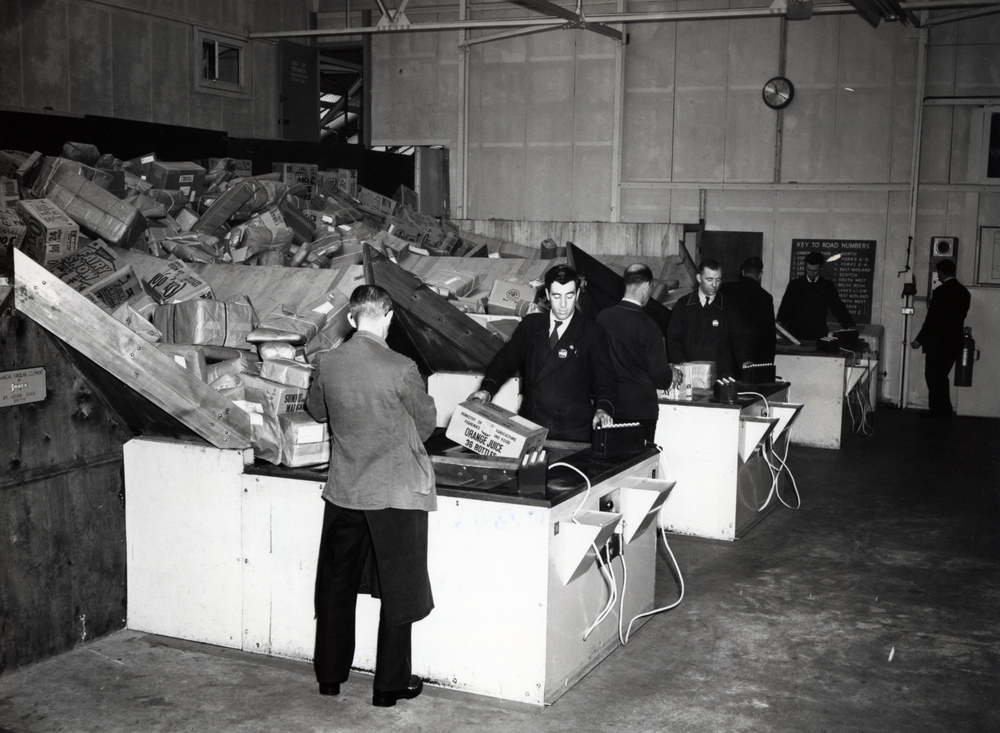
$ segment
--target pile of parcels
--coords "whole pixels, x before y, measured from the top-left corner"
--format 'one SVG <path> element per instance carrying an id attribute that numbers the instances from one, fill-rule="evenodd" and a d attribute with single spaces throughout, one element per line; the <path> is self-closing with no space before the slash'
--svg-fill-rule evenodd
<path id="1" fill-rule="evenodd" d="M 393 200 L 360 187 L 354 170 L 319 171 L 311 165 L 275 164 L 274 174 L 251 177 L 248 165 L 232 159 L 212 160 L 208 169 L 195 163 L 159 161 L 152 155 L 125 162 L 80 143 L 66 143 L 58 157 L 0 150 L 0 262 L 8 261 L 8 251 L 16 247 L 250 414 L 255 455 L 264 460 L 294 467 L 325 463 L 330 456 L 327 429 L 302 412 L 318 355 L 341 344 L 351 330 L 347 319 L 348 295 L 336 289 L 302 308 L 281 307 L 259 319 L 250 300 L 217 301 L 211 287 L 188 263 L 344 267 L 360 263 L 362 242 L 372 243 L 393 261 L 405 250 L 427 255 L 467 255 L 466 246 L 451 226 L 416 211 L 413 192 L 401 187 Z M 537 284 L 495 283 L 489 291 L 479 290 L 478 276 L 441 269 L 427 278 L 426 285 L 506 341 L 523 315 L 534 310 Z M 162 259 L 162 265 L 139 276 L 115 248 L 136 250 Z"/>
<path id="2" fill-rule="evenodd" d="M 473 247 L 463 241 L 455 224 L 418 212 L 415 192 L 401 185 L 392 199 L 358 185 L 356 169 L 320 170 L 313 164 L 275 163 L 270 174 L 250 176 L 249 161 L 230 158 L 208 159 L 206 166 L 190 161 L 159 161 L 154 153 L 127 161 L 102 153 L 94 145 L 68 142 L 56 158 L 36 152 L 0 151 L 0 208 L 13 208 L 19 200 L 38 200 L 63 211 L 87 235 L 116 247 L 138 250 L 157 257 L 191 262 L 327 268 L 360 261 L 363 240 L 374 243 L 390 254 L 406 249 L 420 254 L 462 256 Z M 75 248 L 75 242 L 64 238 L 31 251 L 33 257 L 43 263 Z M 0 256 L 9 246 L 10 234 L 6 230 L 0 243 Z"/>

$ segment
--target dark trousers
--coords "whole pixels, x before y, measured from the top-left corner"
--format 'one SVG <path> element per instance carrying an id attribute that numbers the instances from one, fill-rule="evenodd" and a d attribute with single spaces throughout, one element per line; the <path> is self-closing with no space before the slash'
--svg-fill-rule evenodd
<path id="1" fill-rule="evenodd" d="M 382 512 L 400 511 L 391 509 L 368 512 L 346 509 L 324 501 L 325 508 L 317 571 L 315 599 L 316 633 L 314 667 L 319 684 L 346 682 L 355 653 L 355 629 L 357 596 L 362 574 L 372 546 L 369 515 L 378 522 Z M 387 622 L 383 605 L 378 630 L 374 690 L 399 690 L 407 686 L 411 672 L 411 623 L 394 625 Z"/>
<path id="2" fill-rule="evenodd" d="M 956 362 L 958 355 L 952 350 L 928 349 L 925 355 L 925 379 L 928 390 L 929 412 L 934 415 L 949 417 L 953 414 L 953 408 L 950 397 L 949 374 Z"/>

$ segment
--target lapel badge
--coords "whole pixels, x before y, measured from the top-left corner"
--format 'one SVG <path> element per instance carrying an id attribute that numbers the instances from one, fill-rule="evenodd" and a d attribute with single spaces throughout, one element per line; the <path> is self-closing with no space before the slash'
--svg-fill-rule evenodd
<path id="1" fill-rule="evenodd" d="M 719 327 L 720 323 L 721 322 L 717 319 L 714 319 L 712 322 L 712 326 L 715 327 Z"/>
<path id="2" fill-rule="evenodd" d="M 568 351 L 564 348 L 558 350 L 557 355 L 560 359 L 566 359 L 568 356 Z"/>

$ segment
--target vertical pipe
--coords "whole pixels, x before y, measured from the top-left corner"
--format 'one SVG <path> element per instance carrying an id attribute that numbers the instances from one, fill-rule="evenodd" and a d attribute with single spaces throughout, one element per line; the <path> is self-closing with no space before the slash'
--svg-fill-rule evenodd
<path id="1" fill-rule="evenodd" d="M 361 141 L 365 149 L 371 149 L 372 133 L 372 77 L 373 73 L 372 58 L 372 34 L 365 34 L 362 39 L 363 61 L 363 94 L 362 107 L 363 115 L 361 137 Z M 363 10 L 362 15 L 362 25 L 366 27 L 371 26 L 371 10 Z"/>
<path id="2" fill-rule="evenodd" d="M 624 39 L 620 42 L 616 42 L 615 65 L 615 82 L 613 121 L 611 195 L 611 222 L 621 222 L 620 212 L 622 195 L 621 188 L 623 117 L 624 56 L 627 37 L 624 23 L 620 27 Z M 618 12 L 624 12 L 624 0 L 618 0 L 617 7 Z"/>
<path id="3" fill-rule="evenodd" d="M 923 111 L 923 101 L 926 91 L 926 69 L 927 45 L 929 32 L 928 28 L 920 27 L 918 39 L 917 74 L 915 93 L 915 115 L 911 167 L 908 236 L 908 242 L 913 243 L 915 235 L 919 185 L 919 168 L 921 156 L 921 142 Z M 910 315 L 904 315 L 901 349 L 900 392 L 900 407 L 905 410 L 909 402 L 907 395 L 908 389 L 909 361 L 907 357 L 909 323 Z M 908 245 L 905 271 L 909 271 L 911 250 Z M 927 22 L 927 11 L 921 11 L 921 22 Z M 903 304 L 913 304 L 908 295 Z"/>
<path id="4" fill-rule="evenodd" d="M 776 117 L 776 123 L 774 160 L 773 183 L 781 183 L 783 128 L 784 108 L 777 110 Z M 787 19 L 783 16 L 780 21 L 780 29 L 778 75 L 785 76 L 786 68 L 788 25 Z"/>
<path id="5" fill-rule="evenodd" d="M 469 98 L 468 85 L 469 47 L 460 44 L 457 49 L 460 55 L 458 69 L 458 116 L 455 169 L 456 173 L 455 192 L 454 196 L 456 219 L 467 219 L 467 170 L 468 148 L 468 110 Z M 460 0 L 459 7 L 459 18 L 463 21 L 467 19 L 467 7 L 466 0 Z M 459 42 L 465 41 L 468 36 L 468 30 L 459 30 Z"/>

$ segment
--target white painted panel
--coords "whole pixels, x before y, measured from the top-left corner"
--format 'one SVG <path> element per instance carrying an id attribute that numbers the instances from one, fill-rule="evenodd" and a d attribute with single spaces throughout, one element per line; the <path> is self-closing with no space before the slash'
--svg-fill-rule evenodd
<path id="1" fill-rule="evenodd" d="M 128 625 L 129 629 L 239 648 L 241 641 L 241 593 L 243 562 L 240 539 L 240 477 L 244 451 L 224 451 L 205 445 L 150 439 L 134 439 L 124 445 L 124 467 L 127 496 L 126 529 L 128 601 Z"/>
<path id="2" fill-rule="evenodd" d="M 740 410 L 670 403 L 660 405 L 655 440 L 662 449 L 660 478 L 678 482 L 661 509 L 658 520 L 659 526 L 676 533 L 721 540 L 734 540 L 737 491 L 739 424 Z"/>
<path id="3" fill-rule="evenodd" d="M 791 383 L 790 400 L 803 404 L 803 408 L 790 430 L 790 439 L 793 444 L 822 448 L 842 448 L 843 415 L 844 411 L 845 357 L 831 355 L 790 355 L 778 354 L 775 360 L 777 375 L 782 379 Z"/>

